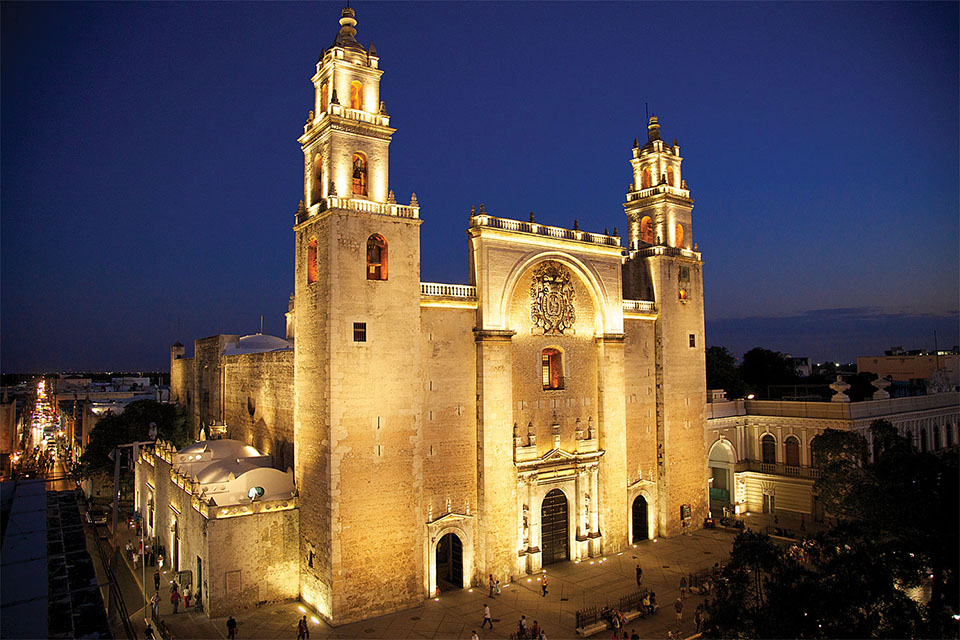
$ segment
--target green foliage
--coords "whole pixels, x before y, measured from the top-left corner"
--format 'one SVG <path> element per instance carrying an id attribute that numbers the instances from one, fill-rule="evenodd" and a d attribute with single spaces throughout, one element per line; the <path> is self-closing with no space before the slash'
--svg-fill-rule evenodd
<path id="1" fill-rule="evenodd" d="M 745 353 L 743 357 L 743 362 L 739 369 L 740 376 L 748 389 L 763 399 L 768 396 L 767 390 L 771 386 L 795 383 L 798 379 L 794 366 L 784 354 L 757 347 Z"/>
<path id="2" fill-rule="evenodd" d="M 112 478 L 114 463 L 109 459 L 109 455 L 118 445 L 148 440 L 151 422 L 157 425 L 157 438 L 170 441 L 178 448 L 189 444 L 190 438 L 183 410 L 178 405 L 158 403 L 152 400 L 141 400 L 129 404 L 120 415 L 107 415 L 98 421 L 91 432 L 89 441 L 81 458 L 81 476 L 87 478 L 99 473 L 105 473 Z"/>
<path id="3" fill-rule="evenodd" d="M 746 388 L 740 376 L 734 357 L 724 346 L 710 346 L 705 353 L 705 364 L 707 385 L 707 389 L 725 389 L 728 399 L 735 399 L 744 397 Z"/>

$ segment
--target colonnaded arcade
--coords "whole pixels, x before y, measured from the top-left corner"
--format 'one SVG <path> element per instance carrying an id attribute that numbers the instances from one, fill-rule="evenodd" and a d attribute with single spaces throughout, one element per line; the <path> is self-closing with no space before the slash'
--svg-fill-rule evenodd
<path id="1" fill-rule="evenodd" d="M 170 475 L 177 487 L 158 491 L 158 472 L 138 483 L 140 505 L 152 509 L 149 524 L 173 544 L 184 569 L 196 570 L 211 612 L 284 597 L 299 597 L 335 625 L 413 606 L 437 591 L 485 584 L 488 573 L 506 582 L 552 563 L 618 552 L 636 541 L 699 527 L 707 513 L 702 261 L 693 239 L 691 196 L 682 175 L 680 145 L 662 140 L 657 117 L 648 118 L 646 139 L 628 154 L 631 187 L 624 202 L 626 238 L 501 217 L 480 207 L 470 211 L 468 230 L 469 284 L 424 283 L 420 279 L 420 210 L 415 193 L 408 204 L 398 203 L 389 185 L 390 119 L 380 92 L 380 59 L 374 47 L 358 43 L 354 10 L 346 8 L 332 46 L 322 51 L 312 79 L 316 97 L 299 141 L 304 155 L 304 197 L 295 217 L 294 285 L 285 337 L 220 335 L 196 341 L 192 359 L 178 342 L 171 350 L 171 398 L 186 407 L 197 429 L 238 441 L 250 451 L 226 465 L 208 461 L 231 457 L 239 445 L 177 452 L 162 448 L 140 459 Z M 251 549 L 198 542 L 223 517 L 272 523 L 243 529 L 257 540 L 256 562 L 251 569 Z M 289 469 L 294 491 L 278 475 L 264 491 L 250 465 Z M 190 520 L 204 535 L 190 533 L 183 509 L 198 512 Z"/>

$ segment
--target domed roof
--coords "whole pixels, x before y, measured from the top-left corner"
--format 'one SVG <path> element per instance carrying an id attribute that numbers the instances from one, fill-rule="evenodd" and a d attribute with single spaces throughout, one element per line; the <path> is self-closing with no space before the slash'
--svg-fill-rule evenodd
<path id="1" fill-rule="evenodd" d="M 262 468 L 261 465 L 243 459 L 231 458 L 213 461 L 198 472 L 195 477 L 199 481 L 201 485 L 206 485 L 229 482 L 231 472 L 235 478 L 255 469 Z"/>
<path id="2" fill-rule="evenodd" d="M 231 355 L 268 352 L 290 350 L 293 348 L 293 343 L 278 337 L 264 334 L 254 334 L 241 337 L 234 341 L 228 343 L 223 347 L 222 355 Z"/>
<path id="3" fill-rule="evenodd" d="M 349 7 L 342 9 L 342 16 L 339 22 L 341 26 L 339 30 L 332 46 L 353 49 L 366 54 L 366 50 L 355 38 L 357 31 L 355 27 L 357 23 L 354 10 Z"/>
<path id="4" fill-rule="evenodd" d="M 189 462 L 188 457 L 198 456 L 194 459 L 199 460 L 202 454 L 209 452 L 209 456 L 203 456 L 204 459 L 215 460 L 227 458 L 255 458 L 261 456 L 260 452 L 255 448 L 240 441 L 231 439 L 221 439 L 217 440 L 207 440 L 199 441 L 185 447 L 177 452 L 178 462 Z"/>

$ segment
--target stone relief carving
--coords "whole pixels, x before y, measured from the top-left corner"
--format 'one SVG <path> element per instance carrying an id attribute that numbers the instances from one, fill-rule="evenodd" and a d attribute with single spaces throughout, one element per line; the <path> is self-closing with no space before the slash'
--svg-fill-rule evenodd
<path id="1" fill-rule="evenodd" d="M 541 329 L 544 335 L 560 335 L 572 329 L 576 319 L 574 303 L 574 290 L 569 271 L 560 263 L 553 261 L 547 261 L 538 266 L 534 272 L 530 289 L 531 301 L 531 319 L 534 329 Z"/>

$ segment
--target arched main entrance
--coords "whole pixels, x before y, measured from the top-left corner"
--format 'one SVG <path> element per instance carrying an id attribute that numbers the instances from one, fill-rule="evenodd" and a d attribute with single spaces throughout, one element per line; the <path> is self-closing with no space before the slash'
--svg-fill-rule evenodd
<path id="1" fill-rule="evenodd" d="M 462 543 L 458 536 L 452 533 L 448 533 L 439 540 L 436 549 L 436 582 L 438 590 L 443 591 L 463 588 L 463 576 Z"/>
<path id="2" fill-rule="evenodd" d="M 546 494 L 542 503 L 541 520 L 541 537 L 542 565 L 569 560 L 568 537 L 568 509 L 567 500 L 563 492 L 558 489 L 554 489 Z"/>
<path id="3" fill-rule="evenodd" d="M 634 500 L 632 508 L 633 542 L 639 542 L 649 539 L 648 524 L 648 511 L 646 499 L 642 495 L 638 495 Z"/>

